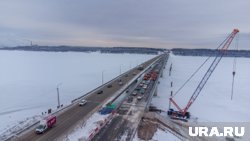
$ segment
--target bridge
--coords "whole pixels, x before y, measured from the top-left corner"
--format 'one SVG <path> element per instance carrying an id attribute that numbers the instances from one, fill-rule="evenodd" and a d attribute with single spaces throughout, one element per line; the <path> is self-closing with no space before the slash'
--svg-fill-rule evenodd
<path id="1" fill-rule="evenodd" d="M 20 141 L 46 141 L 61 140 L 65 139 L 68 134 L 72 132 L 75 127 L 79 124 L 84 122 L 92 115 L 98 111 L 105 104 L 112 99 L 111 103 L 116 103 L 117 105 L 115 110 L 118 114 L 105 129 L 106 130 L 101 130 L 99 134 L 94 137 L 93 140 L 113 140 L 123 135 L 124 133 L 129 134 L 128 138 L 132 138 L 136 132 L 139 122 L 145 111 L 147 111 L 150 105 L 151 100 L 153 95 L 157 94 L 157 90 L 158 80 L 162 74 L 165 65 L 168 58 L 168 54 L 162 54 L 143 63 L 138 66 L 143 66 L 143 70 L 136 67 L 126 72 L 106 83 L 102 85 L 88 93 L 72 101 L 72 104 L 64 108 L 53 114 L 57 116 L 57 121 L 56 126 L 44 133 L 45 134 L 38 135 L 34 132 L 36 127 L 38 123 L 10 138 L 7 140 Z M 143 80 L 143 75 L 153 70 L 154 71 L 158 70 L 159 75 L 155 81 L 150 81 L 147 86 L 147 88 L 141 100 L 136 97 L 132 97 L 132 102 L 128 102 L 127 99 Z M 78 106 L 79 101 L 83 99 L 87 100 L 89 102 L 83 107 Z M 110 134 L 107 132 L 112 132 L 112 136 L 106 136 Z M 119 129 L 114 131 L 115 127 L 119 127 Z M 97 94 L 101 91 L 101 94 Z"/>
<path id="2" fill-rule="evenodd" d="M 135 135 L 139 124 L 144 114 L 145 111 L 146 113 L 149 109 L 150 104 L 152 99 L 154 95 L 157 95 L 157 87 L 159 82 L 159 78 L 163 75 L 163 70 L 165 67 L 168 58 L 168 54 L 165 54 L 152 65 L 149 69 L 145 71 L 143 75 L 150 72 L 151 71 L 159 71 L 158 76 L 156 80 L 154 81 L 149 81 L 145 92 L 142 97 L 142 99 L 138 99 L 138 97 L 134 96 L 129 96 L 136 90 L 141 87 L 140 84 L 142 83 L 143 79 L 138 79 L 141 81 L 138 81 L 135 85 L 134 89 L 127 94 L 128 98 L 124 98 L 124 99 L 117 108 L 116 111 L 118 114 L 112 119 L 111 123 L 109 123 L 107 127 L 103 128 L 92 140 L 94 141 L 107 140 L 124 140 L 129 141 L 133 139 L 134 135 Z M 131 98 L 133 100 L 128 100 Z"/>

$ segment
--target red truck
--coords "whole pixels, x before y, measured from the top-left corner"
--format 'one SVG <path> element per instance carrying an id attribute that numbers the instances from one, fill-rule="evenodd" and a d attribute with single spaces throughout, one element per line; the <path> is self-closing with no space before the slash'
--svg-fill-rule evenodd
<path id="1" fill-rule="evenodd" d="M 153 71 L 151 73 L 151 80 L 155 81 L 156 80 L 158 75 L 157 72 Z"/>
<path id="2" fill-rule="evenodd" d="M 150 72 L 149 74 L 148 72 L 146 75 L 145 73 L 143 80 L 148 80 L 151 76 Z"/>
<path id="3" fill-rule="evenodd" d="M 53 127 L 54 124 L 55 126 L 56 122 L 56 116 L 51 116 L 53 115 L 49 116 L 40 121 L 40 122 L 35 131 L 36 131 L 37 134 L 41 134 L 45 132 L 47 130 Z"/>

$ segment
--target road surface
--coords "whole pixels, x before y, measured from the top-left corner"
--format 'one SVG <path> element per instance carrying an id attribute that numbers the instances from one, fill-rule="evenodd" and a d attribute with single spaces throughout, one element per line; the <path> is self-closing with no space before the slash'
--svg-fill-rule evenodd
<path id="1" fill-rule="evenodd" d="M 95 141 L 118 141 L 122 140 L 125 141 L 129 141 L 133 138 L 134 134 L 135 133 L 142 116 L 143 116 L 144 112 L 147 107 L 147 103 L 152 100 L 151 99 L 150 97 L 155 93 L 151 92 L 153 91 L 153 87 L 158 84 L 158 79 L 157 81 L 153 81 L 151 80 L 149 84 L 146 86 L 148 86 L 144 94 L 137 94 L 137 96 L 131 96 L 133 97 L 133 101 L 132 102 L 128 102 L 125 100 L 117 111 L 118 114 L 114 118 L 111 122 L 98 133 L 92 140 Z M 164 65 L 164 60 L 160 60 L 162 61 L 158 61 L 158 65 L 156 65 L 151 69 L 154 70 L 159 70 L 163 69 Z M 141 100 L 138 100 L 137 97 L 139 95 L 143 97 Z M 136 87 L 140 88 L 142 87 L 138 86 Z M 160 74 L 157 76 L 160 77 Z"/>
<path id="2" fill-rule="evenodd" d="M 141 72 L 141 71 L 136 68 L 134 68 L 129 71 L 127 77 L 126 75 L 122 75 L 118 78 L 116 80 L 112 81 L 108 84 L 106 84 L 98 89 L 94 91 L 85 98 L 88 102 L 85 106 L 81 107 L 76 103 L 62 113 L 60 113 L 57 117 L 57 122 L 55 126 L 51 129 L 44 133 L 39 135 L 35 134 L 35 128 L 31 129 L 28 133 L 24 133 L 10 140 L 17 141 L 59 141 L 69 133 L 79 122 L 87 119 L 89 115 L 96 111 L 97 108 L 99 107 L 112 96 L 119 90 L 122 86 L 117 83 L 120 78 L 123 83 L 123 85 L 132 80 L 135 76 Z M 143 62 L 144 68 L 145 68 L 151 64 L 153 62 L 161 56 L 158 56 L 154 58 L 149 60 L 144 63 Z M 102 94 L 98 94 L 96 93 L 101 90 L 104 92 Z M 106 86 L 110 84 L 112 85 L 111 89 Z"/>

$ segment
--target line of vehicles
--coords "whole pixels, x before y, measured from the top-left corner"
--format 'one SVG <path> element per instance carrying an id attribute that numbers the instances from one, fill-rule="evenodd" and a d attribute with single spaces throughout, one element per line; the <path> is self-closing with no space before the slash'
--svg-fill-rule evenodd
<path id="1" fill-rule="evenodd" d="M 50 115 L 41 120 L 35 130 L 35 133 L 40 134 L 42 134 L 54 126 L 55 126 L 57 119 L 58 118 L 54 115 Z M 139 91 L 139 93 L 144 94 L 145 92 L 145 88 L 146 90 L 148 86 L 147 86 L 150 82 L 150 80 L 144 80 L 142 83 L 140 90 L 137 92 L 138 91 L 134 91 L 133 94 L 134 95 L 136 96 Z M 100 114 L 106 114 L 112 112 L 113 109 L 115 109 L 115 106 L 113 105 L 107 105 L 107 106 L 100 110 Z M 79 106 L 83 106 L 87 104 L 88 102 L 87 100 L 83 99 L 78 103 Z M 117 80 L 118 85 L 122 86 L 123 84 L 123 82 L 121 78 Z M 136 69 L 141 71 L 145 68 L 143 67 L 145 66 L 141 65 L 137 67 L 138 68 Z M 103 90 L 100 90 L 95 93 L 97 94 L 103 94 Z M 111 84 L 109 84 L 105 87 L 110 88 L 114 86 Z M 142 97 L 138 96 L 138 100 L 142 99 Z M 128 74 L 125 74 L 124 77 L 128 77 Z M 136 75 L 135 71 L 132 75 Z M 134 100 L 130 98 L 130 102 L 132 100 Z"/>
<path id="2" fill-rule="evenodd" d="M 136 97 L 137 95 L 137 100 L 140 100 L 138 101 L 142 100 L 145 95 L 144 95 L 147 89 L 148 89 L 151 82 L 151 81 L 155 81 L 157 79 L 159 71 L 157 68 L 156 70 L 152 70 L 144 75 L 143 78 L 142 82 L 138 85 L 132 93 L 131 96 L 128 97 L 127 102 L 130 103 L 133 101 L 133 96 Z"/>

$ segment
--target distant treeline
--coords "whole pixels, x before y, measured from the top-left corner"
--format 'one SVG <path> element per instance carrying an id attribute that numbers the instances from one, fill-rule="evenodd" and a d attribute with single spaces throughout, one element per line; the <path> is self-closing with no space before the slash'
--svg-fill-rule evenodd
<path id="1" fill-rule="evenodd" d="M 146 54 L 157 54 L 160 52 L 162 52 L 166 50 L 164 49 L 154 48 L 150 48 L 132 47 L 84 47 L 62 46 L 19 46 L 15 47 L 6 47 L 0 48 L 0 50 L 14 50 L 33 51 L 39 51 L 58 52 L 70 52 L 68 51 L 75 52 L 94 52 L 98 51 L 102 53 L 127 53 Z"/>
<path id="2" fill-rule="evenodd" d="M 176 48 L 171 50 L 174 55 L 189 56 L 215 56 L 219 54 L 220 52 L 219 50 L 211 49 L 186 49 L 180 48 Z M 250 50 L 228 50 L 224 56 L 227 57 L 250 57 Z"/>

